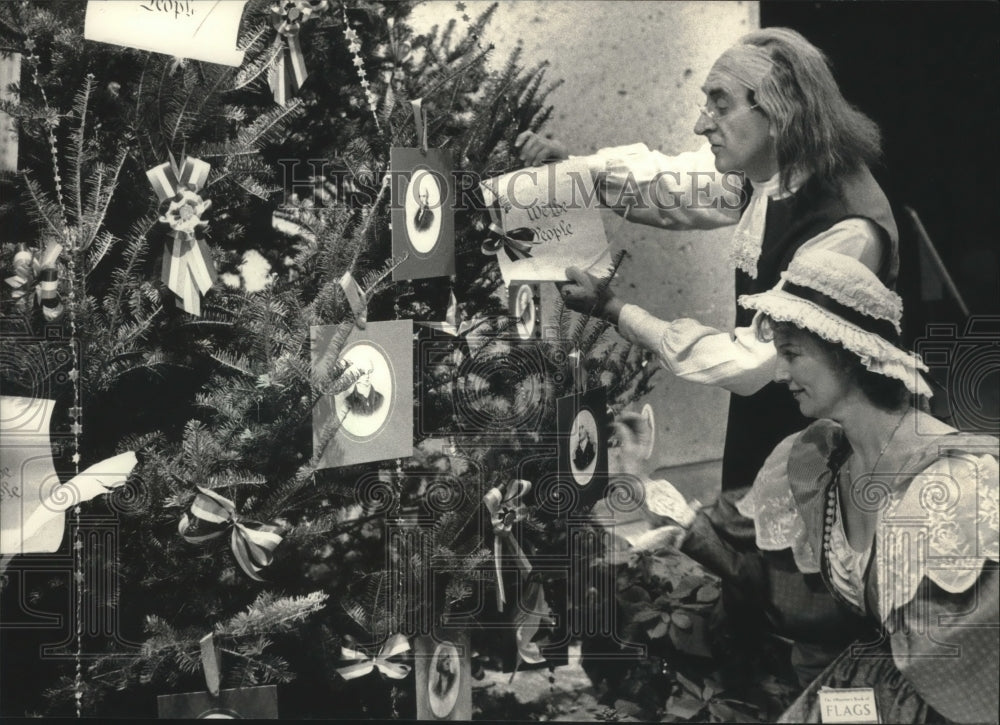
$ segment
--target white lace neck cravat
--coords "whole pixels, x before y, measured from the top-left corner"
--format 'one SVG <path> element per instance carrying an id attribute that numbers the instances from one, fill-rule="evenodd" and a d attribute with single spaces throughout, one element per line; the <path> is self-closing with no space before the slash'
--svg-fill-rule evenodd
<path id="1" fill-rule="evenodd" d="M 730 257 L 735 266 L 745 272 L 752 278 L 757 279 L 757 264 L 761 251 L 766 222 L 768 198 L 781 199 L 793 195 L 802 185 L 794 178 L 790 190 L 781 190 L 780 172 L 763 182 L 753 182 L 753 189 L 750 201 L 739 221 L 734 232 Z"/>

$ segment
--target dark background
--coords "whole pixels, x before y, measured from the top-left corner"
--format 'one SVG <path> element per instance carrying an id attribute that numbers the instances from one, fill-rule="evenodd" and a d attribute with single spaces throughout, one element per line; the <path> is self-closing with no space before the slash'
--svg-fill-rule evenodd
<path id="1" fill-rule="evenodd" d="M 892 203 L 900 235 L 900 272 L 898 288 L 904 302 L 903 343 L 919 352 L 931 368 L 932 412 L 961 429 L 998 435 L 1000 424 L 1000 193 L 1000 4 L 993 2 L 760 2 L 760 25 L 793 27 L 826 52 L 845 97 L 875 120 L 883 132 L 884 163 L 873 171 Z M 914 209 L 967 308 L 967 315 L 942 282 L 942 276 L 904 207 Z"/>
<path id="2" fill-rule="evenodd" d="M 915 208 L 972 314 L 1000 314 L 1000 267 L 997 238 L 1000 215 L 1000 180 L 998 176 L 1000 113 L 1000 4 L 993 2 L 765 2 L 760 3 L 761 25 L 794 27 L 828 54 L 845 97 L 878 122 L 884 137 L 884 166 L 873 170 L 893 204 L 900 229 L 904 269 L 919 270 L 925 278 L 933 271 L 919 268 L 918 245 L 901 205 Z M 932 320 L 961 317 L 953 304 L 935 301 L 933 275 L 924 281 L 923 311 L 907 305 L 907 314 L 912 317 L 919 313 Z M 900 290 L 907 302 L 920 295 L 919 277 L 901 274 Z"/>

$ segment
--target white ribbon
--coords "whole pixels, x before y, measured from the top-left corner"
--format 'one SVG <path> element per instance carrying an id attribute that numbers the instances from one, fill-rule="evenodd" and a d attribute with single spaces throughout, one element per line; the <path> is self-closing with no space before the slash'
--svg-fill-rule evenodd
<path id="1" fill-rule="evenodd" d="M 391 662 L 387 659 L 410 650 L 409 642 L 404 635 L 398 633 L 391 636 L 382 647 L 378 655 L 370 657 L 364 653 L 346 647 L 342 648 L 342 659 L 353 663 L 337 669 L 338 674 L 342 676 L 345 681 L 365 676 L 375 669 L 391 679 L 403 679 L 408 675 L 411 669 L 409 665 Z"/>

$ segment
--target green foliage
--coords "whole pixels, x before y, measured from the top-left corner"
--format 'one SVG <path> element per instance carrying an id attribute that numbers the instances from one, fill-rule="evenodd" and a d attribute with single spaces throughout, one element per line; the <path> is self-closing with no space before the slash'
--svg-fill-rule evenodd
<path id="1" fill-rule="evenodd" d="M 617 409 L 648 390 L 651 373 L 638 352 L 606 340 L 607 325 L 560 312 L 561 340 L 517 343 L 510 339 L 497 266 L 480 252 L 486 217 L 482 209 L 462 208 L 456 213 L 456 275 L 451 285 L 466 317 L 478 319 L 477 344 L 447 338 L 448 360 L 418 370 L 414 400 L 425 426 L 411 459 L 331 470 L 317 467 L 324 444 L 338 433 L 335 419 L 322 430 L 313 451 L 312 410 L 320 396 L 350 385 L 352 374 L 335 357 L 315 371 L 310 362 L 310 326 L 335 325 L 334 353 L 344 345 L 354 319 L 338 280 L 349 271 L 367 293 L 370 319 L 440 320 L 444 309 L 441 281 L 391 282 L 388 173 L 389 148 L 416 143 L 408 100 L 422 97 L 429 116 L 428 145 L 451 151 L 456 169 L 486 175 L 514 168 L 513 138 L 549 118 L 544 66 L 525 67 L 519 52 L 491 70 L 492 49 L 479 40 L 496 7 L 488 7 L 462 33 L 454 22 L 419 36 L 405 23 L 411 3 L 358 2 L 324 14 L 302 30 L 309 80 L 288 107 L 275 106 L 264 80 L 276 50 L 266 0 L 249 2 L 239 39 L 248 59 L 237 69 L 83 41 L 83 3 L 38 1 L 3 5 L 0 16 L 28 46 L 19 103 L 3 105 L 19 123 L 23 173 L 0 182 L 8 229 L 1 259 L 7 269 L 19 244 L 38 253 L 51 241 L 61 242 L 60 292 L 73 313 L 56 326 L 44 322 L 30 295 L 4 313 L 4 325 L 26 333 L 0 365 L 5 391 L 48 391 L 58 401 L 53 430 L 66 433 L 72 390 L 63 353 L 71 334 L 80 342 L 79 379 L 84 409 L 83 466 L 122 450 L 136 450 L 141 461 L 128 486 L 134 496 L 98 499 L 87 510 L 114 512 L 118 521 L 118 549 L 100 563 L 121 589 L 106 605 L 118 616 L 119 637 L 88 665 L 83 705 L 87 714 L 149 709 L 155 693 L 199 688 L 198 640 L 212 630 L 223 644 L 224 685 L 280 682 L 342 698 L 345 689 L 333 673 L 343 636 L 365 642 L 451 611 L 475 611 L 484 573 L 492 568 L 492 532 L 483 523 L 482 497 L 491 488 L 523 475 L 541 476 L 555 466 L 550 459 L 524 475 L 520 464 L 541 430 L 555 430 L 554 400 L 573 389 L 567 353 L 580 349 L 589 385 L 606 384 Z M 144 172 L 185 154 L 213 165 L 202 196 L 212 201 L 206 240 L 223 279 L 204 297 L 201 317 L 181 313 L 159 276 L 165 245 L 171 238 Z M 261 585 L 241 572 L 230 548 L 230 533 L 196 545 L 177 535 L 198 485 L 233 500 L 239 519 L 273 525 L 283 537 Z M 565 523 L 529 510 L 516 531 L 529 557 L 565 547 Z M 345 22 L 360 34 L 365 73 L 381 102 L 374 115 L 368 108 L 344 39 Z M 50 665 L 49 713 L 73 709 L 73 681 L 63 662 Z M 266 286 L 250 291 L 239 266 L 250 249 L 271 265 Z M 291 184 L 284 161 L 324 160 L 325 166 Z M 37 593 L 39 603 L 56 608 L 67 599 L 64 581 Z M 321 716 L 304 697 L 292 715 Z M 515 359 L 533 360 L 528 373 L 506 364 Z M 430 566 L 435 580 L 405 580 Z"/>

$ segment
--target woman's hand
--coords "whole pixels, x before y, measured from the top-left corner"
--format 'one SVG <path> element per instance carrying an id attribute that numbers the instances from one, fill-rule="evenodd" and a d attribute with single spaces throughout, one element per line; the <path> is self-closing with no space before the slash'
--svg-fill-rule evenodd
<path id="1" fill-rule="evenodd" d="M 686 529 L 692 525 L 696 514 L 696 508 L 692 507 L 675 487 L 666 480 L 660 479 L 645 482 L 645 504 L 647 509 L 658 516 L 670 518 Z"/>
<path id="2" fill-rule="evenodd" d="M 649 531 L 631 540 L 632 548 L 649 551 L 654 551 L 665 548 L 679 548 L 688 531 L 681 526 L 667 525 Z"/>
<path id="3" fill-rule="evenodd" d="M 568 267 L 565 272 L 570 281 L 561 285 L 560 290 L 564 303 L 569 309 L 581 313 L 596 316 L 617 324 L 620 311 L 623 304 L 616 298 L 607 285 L 601 286 L 602 280 L 591 274 L 576 267 Z"/>
<path id="4" fill-rule="evenodd" d="M 539 165 L 551 161 L 567 159 L 570 155 L 565 145 L 554 139 L 542 137 L 530 131 L 524 131 L 515 139 L 515 147 L 520 149 L 519 158 L 527 165 Z"/>

